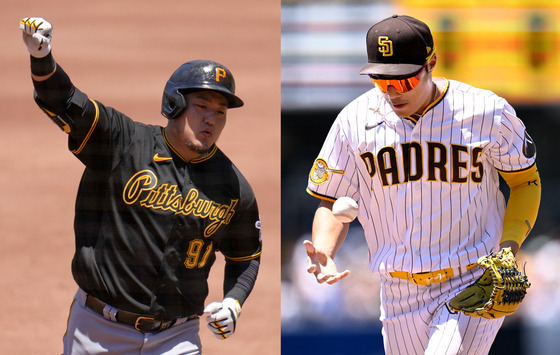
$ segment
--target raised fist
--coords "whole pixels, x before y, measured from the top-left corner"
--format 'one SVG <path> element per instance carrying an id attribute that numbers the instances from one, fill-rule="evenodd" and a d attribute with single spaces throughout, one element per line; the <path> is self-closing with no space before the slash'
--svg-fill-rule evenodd
<path id="1" fill-rule="evenodd" d="M 52 37 L 52 26 L 49 22 L 42 18 L 27 17 L 21 20 L 20 23 L 20 28 L 22 31 L 23 39 L 31 56 L 38 58 L 42 58 L 48 55 L 51 50 L 50 42 Z"/>

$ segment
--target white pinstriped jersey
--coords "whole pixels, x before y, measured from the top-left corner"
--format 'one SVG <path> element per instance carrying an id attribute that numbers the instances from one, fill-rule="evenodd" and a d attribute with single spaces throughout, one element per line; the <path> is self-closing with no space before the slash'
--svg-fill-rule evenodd
<path id="1" fill-rule="evenodd" d="M 359 204 L 358 218 L 364 229 L 370 252 L 370 268 L 374 271 L 392 271 L 399 270 L 417 273 L 468 265 L 492 250 L 496 251 L 501 237 L 505 207 L 505 199 L 499 189 L 498 170 L 510 172 L 527 169 L 535 163 L 536 153 L 535 148 L 522 123 L 506 100 L 487 90 L 482 90 L 460 82 L 448 80 L 444 91 L 419 120 L 398 118 L 377 88 L 370 90 L 353 101 L 340 112 L 331 129 L 309 175 L 308 192 L 317 197 L 333 201 L 338 197 L 347 196 L 354 198 Z"/>

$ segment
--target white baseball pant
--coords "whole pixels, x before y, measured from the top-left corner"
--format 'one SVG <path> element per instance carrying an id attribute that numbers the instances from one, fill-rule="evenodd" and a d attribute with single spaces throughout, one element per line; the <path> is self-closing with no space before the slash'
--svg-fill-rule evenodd
<path id="1" fill-rule="evenodd" d="M 441 283 L 435 283 L 428 285 L 415 285 L 404 279 L 396 278 L 386 273 L 381 273 L 381 319 L 383 326 L 382 332 L 386 354 L 404 354 L 449 355 L 462 354 L 467 355 L 488 354 L 493 341 L 505 318 L 501 318 L 493 320 L 468 316 L 461 313 L 453 314 L 449 312 L 445 305 L 448 301 L 483 274 L 482 268 L 476 268 Z"/>

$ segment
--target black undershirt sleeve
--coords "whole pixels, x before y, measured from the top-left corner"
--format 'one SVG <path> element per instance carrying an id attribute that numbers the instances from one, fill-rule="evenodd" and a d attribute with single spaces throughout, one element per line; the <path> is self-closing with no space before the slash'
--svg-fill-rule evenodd
<path id="1" fill-rule="evenodd" d="M 49 54 L 43 58 L 37 58 L 30 56 L 31 67 L 31 71 L 33 75 L 40 76 L 45 76 L 52 73 L 55 70 L 56 64 L 51 51 Z"/>
<path id="2" fill-rule="evenodd" d="M 69 77 L 60 66 L 55 64 L 51 53 L 46 58 L 37 58 L 31 57 L 31 73 L 37 76 L 43 76 L 52 73 L 53 68 L 56 68 L 52 76 L 45 80 L 41 81 L 33 80 L 33 84 L 35 89 L 36 98 L 42 107 L 57 115 L 65 113 L 70 105 L 75 89 Z"/>
<path id="3" fill-rule="evenodd" d="M 243 304 L 251 292 L 256 281 L 260 265 L 260 257 L 253 260 L 240 262 L 236 261 L 231 261 L 226 259 L 224 283 L 224 298 L 230 297 L 238 300 L 241 305 Z"/>

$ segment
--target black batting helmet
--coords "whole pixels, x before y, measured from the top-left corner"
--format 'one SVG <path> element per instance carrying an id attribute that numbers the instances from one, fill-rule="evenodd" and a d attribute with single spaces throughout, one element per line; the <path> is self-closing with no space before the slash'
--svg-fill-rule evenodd
<path id="1" fill-rule="evenodd" d="M 164 89 L 162 104 L 162 114 L 169 119 L 174 119 L 181 115 L 186 108 L 186 101 L 184 95 L 190 92 L 205 90 L 210 90 L 215 91 L 223 95 L 227 100 L 229 109 L 243 106 L 244 102 L 235 95 L 235 82 L 232 74 L 227 68 L 219 63 L 208 60 L 195 60 L 183 64 L 172 74 Z"/>

